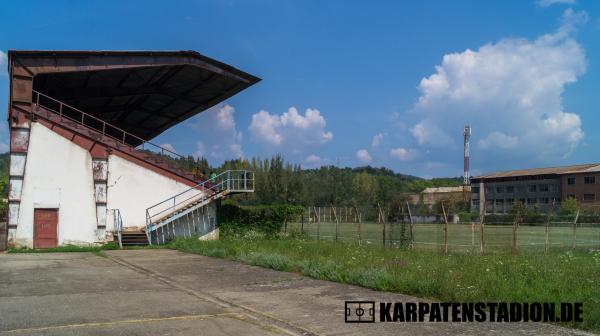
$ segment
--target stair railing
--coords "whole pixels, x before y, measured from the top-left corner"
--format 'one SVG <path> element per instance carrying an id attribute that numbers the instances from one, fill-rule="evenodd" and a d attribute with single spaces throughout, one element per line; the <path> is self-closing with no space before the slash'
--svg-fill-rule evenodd
<path id="1" fill-rule="evenodd" d="M 37 91 L 33 90 L 33 100 L 36 105 L 41 107 L 60 116 L 60 117 L 93 129 L 105 136 L 109 137 L 118 142 L 129 147 L 138 148 L 142 150 L 147 149 L 153 149 L 163 155 L 169 155 L 180 158 L 185 158 L 185 157 L 165 148 L 148 141 L 137 136 L 94 116 Z M 140 143 L 137 147 L 132 146 L 127 140 L 133 140 Z M 35 107 L 32 112 L 36 113 Z"/>
<path id="2" fill-rule="evenodd" d="M 201 203 L 212 197 L 216 197 L 227 193 L 254 192 L 254 172 L 245 170 L 228 170 L 216 176 L 206 180 L 184 191 L 151 206 L 146 211 L 146 232 L 150 232 L 154 229 L 153 225 L 159 220 L 169 216 L 177 210 L 184 209 L 186 206 Z"/>
<path id="3" fill-rule="evenodd" d="M 123 223 L 120 211 L 119 209 L 112 209 L 113 215 L 113 225 L 114 229 L 117 234 L 119 246 L 121 248 L 123 247 L 122 243 L 122 239 Z"/>

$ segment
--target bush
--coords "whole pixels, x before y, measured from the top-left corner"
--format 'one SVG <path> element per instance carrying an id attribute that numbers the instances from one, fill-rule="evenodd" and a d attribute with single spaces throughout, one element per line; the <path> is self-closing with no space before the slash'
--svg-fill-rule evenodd
<path id="1" fill-rule="evenodd" d="M 466 211 L 462 211 L 458 213 L 459 218 L 461 222 L 467 222 L 478 221 L 480 216 L 479 212 L 475 211 L 470 211 L 472 212 Z"/>
<path id="2" fill-rule="evenodd" d="M 280 232 L 286 220 L 291 219 L 302 214 L 304 210 L 302 206 L 284 205 L 252 206 L 240 206 L 230 203 L 222 203 L 218 211 L 218 220 L 221 232 L 224 236 L 242 233 L 251 230 L 270 235 Z"/>

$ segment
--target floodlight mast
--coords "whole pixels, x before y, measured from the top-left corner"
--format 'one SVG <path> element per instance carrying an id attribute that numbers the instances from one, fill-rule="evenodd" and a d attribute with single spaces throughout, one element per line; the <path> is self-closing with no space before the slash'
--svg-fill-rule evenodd
<path id="1" fill-rule="evenodd" d="M 466 185 L 464 186 L 470 185 L 470 143 L 471 129 L 470 125 L 465 125 L 463 134 L 464 136 L 464 176 L 463 185 Z"/>

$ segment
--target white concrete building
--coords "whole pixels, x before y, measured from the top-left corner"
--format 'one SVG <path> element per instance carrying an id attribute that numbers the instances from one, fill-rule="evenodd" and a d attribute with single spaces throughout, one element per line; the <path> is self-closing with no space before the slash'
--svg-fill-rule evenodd
<path id="1" fill-rule="evenodd" d="M 8 227 L 8 245 L 42 248 L 68 244 L 84 245 L 105 242 L 123 237 L 123 243 L 161 243 L 178 236 L 215 237 L 217 200 L 231 193 L 253 191 L 253 175 L 249 172 L 227 172 L 212 180 L 191 173 L 166 162 L 166 154 L 173 158 L 176 154 L 146 141 L 178 123 L 222 101 L 257 82 L 258 78 L 194 52 L 9 51 L 10 100 L 9 107 L 10 145 L 10 179 Z"/>

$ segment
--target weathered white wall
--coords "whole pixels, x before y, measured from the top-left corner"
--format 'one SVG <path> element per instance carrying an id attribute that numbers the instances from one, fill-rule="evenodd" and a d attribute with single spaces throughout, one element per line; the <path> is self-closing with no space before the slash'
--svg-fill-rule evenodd
<path id="1" fill-rule="evenodd" d="M 22 182 L 15 180 L 12 191 L 16 195 L 17 189 L 21 190 L 20 196 L 21 200 L 18 211 L 11 211 L 16 218 L 11 219 L 18 228 L 9 230 L 9 239 L 11 243 L 20 246 L 33 247 L 33 224 L 34 208 L 59 208 L 58 231 L 58 244 L 87 244 L 109 240 L 113 226 L 112 209 L 120 209 L 124 227 L 144 227 L 146 223 L 146 208 L 190 188 L 187 184 L 181 183 L 115 155 L 110 155 L 108 161 L 108 179 L 106 185 L 102 183 L 94 183 L 92 158 L 88 151 L 38 123 L 32 123 L 29 147 L 26 165 L 19 161 L 11 162 L 11 170 L 17 171 L 24 166 L 25 172 Z M 98 222 L 102 223 L 106 222 L 106 230 L 98 228 Z M 215 208 L 212 204 L 209 211 L 215 217 Z M 95 201 L 107 201 L 106 206 Z"/>
<path id="2" fill-rule="evenodd" d="M 20 246 L 33 247 L 33 224 L 34 208 L 59 208 L 58 229 L 58 245 L 69 244 L 85 244 L 97 241 L 96 207 L 94 197 L 94 188 L 91 157 L 88 151 L 82 148 L 38 123 L 32 123 L 25 174 L 22 186 L 21 202 L 18 215 L 18 225 L 13 237 L 15 243 Z"/>
<path id="3" fill-rule="evenodd" d="M 120 209 L 124 227 L 144 227 L 146 224 L 146 209 L 151 206 L 172 196 L 190 188 L 190 186 L 176 181 L 115 155 L 110 155 L 108 164 L 107 209 Z M 112 230 L 114 222 L 110 213 L 107 219 L 107 230 Z"/>

